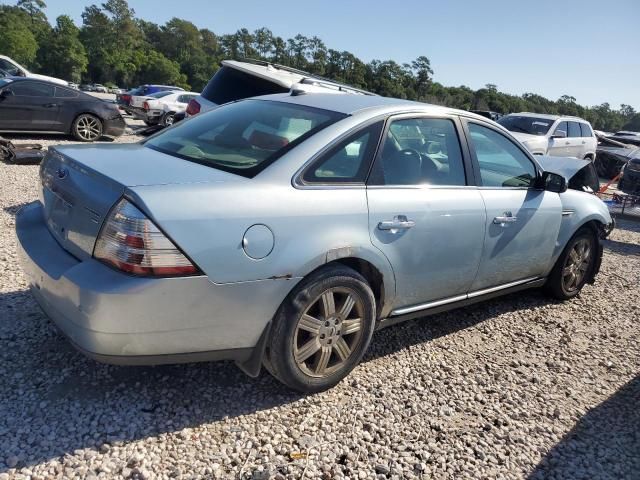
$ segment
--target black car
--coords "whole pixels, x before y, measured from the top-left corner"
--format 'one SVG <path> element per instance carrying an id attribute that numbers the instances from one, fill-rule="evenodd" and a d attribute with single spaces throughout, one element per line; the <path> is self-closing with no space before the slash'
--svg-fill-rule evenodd
<path id="1" fill-rule="evenodd" d="M 124 133 L 125 123 L 116 105 L 71 88 L 38 79 L 19 77 L 0 78 L 0 131 L 21 131 L 71 134 L 80 141 L 95 141 L 104 135 L 111 136 L 119 136 Z"/>
<path id="2" fill-rule="evenodd" d="M 636 157 L 630 158 L 622 170 L 620 180 L 619 178 L 617 189 L 623 192 L 631 195 L 640 196 L 640 154 Z"/>

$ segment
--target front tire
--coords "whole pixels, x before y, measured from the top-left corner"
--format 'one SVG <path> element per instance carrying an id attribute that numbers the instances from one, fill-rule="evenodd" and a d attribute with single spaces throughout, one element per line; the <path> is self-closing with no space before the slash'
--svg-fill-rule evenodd
<path id="1" fill-rule="evenodd" d="M 545 286 L 548 292 L 557 299 L 566 300 L 578 295 L 593 273 L 597 256 L 598 241 L 594 232 L 587 227 L 581 227 L 569 241 L 556 263 Z"/>
<path id="2" fill-rule="evenodd" d="M 366 280 L 356 270 L 340 265 L 322 268 L 303 281 L 287 298 L 275 316 L 265 361 L 270 373 L 290 388 L 307 393 L 319 392 L 335 386 L 356 367 L 368 347 L 375 327 L 375 298 Z"/>
<path id="3" fill-rule="evenodd" d="M 166 127 L 173 125 L 175 112 L 168 112 L 163 115 L 161 122 L 162 125 Z"/>
<path id="4" fill-rule="evenodd" d="M 72 135 L 78 140 L 84 142 L 92 142 L 101 138 L 103 133 L 103 125 L 101 120 L 97 117 L 91 114 L 80 114 L 74 121 L 72 125 Z"/>

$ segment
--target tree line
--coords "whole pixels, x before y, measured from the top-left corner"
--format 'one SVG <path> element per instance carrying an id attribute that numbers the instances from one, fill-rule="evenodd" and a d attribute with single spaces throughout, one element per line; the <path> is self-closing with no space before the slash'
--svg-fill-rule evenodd
<path id="1" fill-rule="evenodd" d="M 47 4 L 42 0 L 18 0 L 16 5 L 0 5 L 0 52 L 36 71 L 75 82 L 101 83 L 107 85 L 132 86 L 145 83 L 169 84 L 200 91 L 219 67 L 223 59 L 256 58 L 301 69 L 362 88 L 381 95 L 414 100 L 468 110 L 490 110 L 502 113 L 526 111 L 540 113 L 575 115 L 589 120 L 596 129 L 611 131 L 622 129 L 640 130 L 640 115 L 629 105 L 622 104 L 618 110 L 607 103 L 590 107 L 579 105 L 573 96 L 565 95 L 554 101 L 534 93 L 515 95 L 500 92 L 494 83 L 475 91 L 467 86 L 447 87 L 433 80 L 433 70 L 427 56 L 420 56 L 410 63 L 401 64 L 391 60 L 373 60 L 366 63 L 350 52 L 328 48 L 320 38 L 300 35 L 285 40 L 265 27 L 253 31 L 243 28 L 231 34 L 218 34 L 184 19 L 174 18 L 161 25 L 138 18 L 125 0 L 109 0 L 102 4 L 87 6 L 82 14 L 82 24 L 79 28 L 68 15 L 60 15 L 52 27 L 43 11 Z"/>

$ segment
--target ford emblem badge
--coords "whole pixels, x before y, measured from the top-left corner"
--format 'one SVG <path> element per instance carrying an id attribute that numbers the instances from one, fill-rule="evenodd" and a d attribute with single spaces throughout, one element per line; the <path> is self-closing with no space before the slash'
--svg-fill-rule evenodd
<path id="1" fill-rule="evenodd" d="M 57 176 L 59 179 L 63 179 L 67 177 L 68 173 L 67 169 L 63 168 L 59 168 L 56 172 Z"/>

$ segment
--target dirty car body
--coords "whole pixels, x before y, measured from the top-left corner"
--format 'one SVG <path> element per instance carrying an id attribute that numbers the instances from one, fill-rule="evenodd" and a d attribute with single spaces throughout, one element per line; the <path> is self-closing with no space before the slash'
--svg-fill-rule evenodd
<path id="1" fill-rule="evenodd" d="M 22 209 L 16 220 L 20 257 L 36 300 L 76 347 L 98 360 L 121 364 L 151 364 L 232 358 L 249 374 L 258 374 L 273 321 L 285 302 L 315 273 L 332 265 L 347 267 L 365 278 L 375 299 L 374 322 L 379 327 L 517 290 L 543 285 L 567 243 L 580 228 L 590 228 L 600 239 L 612 223 L 605 205 L 594 196 L 574 190 L 557 192 L 545 187 L 546 172 L 536 159 L 504 129 L 485 118 L 462 111 L 373 96 L 317 94 L 297 95 L 280 94 L 235 102 L 176 125 L 140 144 L 99 146 L 79 145 L 54 147 L 41 165 L 41 200 Z M 587 280 L 592 281 L 598 268 L 591 269 Z"/>

